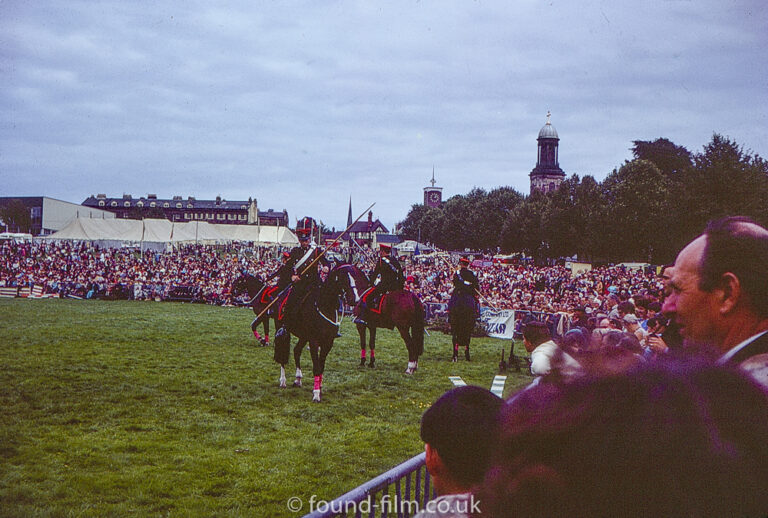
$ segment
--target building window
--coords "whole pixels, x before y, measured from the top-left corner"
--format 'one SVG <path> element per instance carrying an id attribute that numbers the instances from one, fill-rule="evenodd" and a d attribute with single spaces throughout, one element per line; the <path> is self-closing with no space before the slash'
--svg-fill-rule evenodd
<path id="1" fill-rule="evenodd" d="M 164 204 L 163 202 L 163 207 L 165 208 L 169 208 L 170 206 L 171 205 L 167 202 L 165 202 Z"/>
<path id="2" fill-rule="evenodd" d="M 187 208 L 193 208 L 193 205 L 190 203 L 188 203 L 187 206 Z"/>
<path id="3" fill-rule="evenodd" d="M 143 208 L 144 204 L 142 201 L 138 201 L 136 205 L 136 206 L 141 208 L 142 206 Z"/>
<path id="4" fill-rule="evenodd" d="M 182 208 L 182 203 L 176 203 L 176 208 L 180 208 L 178 209 Z"/>
<path id="5" fill-rule="evenodd" d="M 152 201 L 154 202 L 150 202 L 150 207 L 156 207 L 156 202 Z"/>
<path id="6" fill-rule="evenodd" d="M 116 207 L 118 205 L 116 201 L 113 201 L 109 204 L 113 207 Z"/>
<path id="7" fill-rule="evenodd" d="M 102 200 L 101 199 L 98 203 L 99 206 L 101 207 L 105 206 L 105 202 Z"/>
<path id="8" fill-rule="evenodd" d="M 185 212 L 184 215 L 184 219 L 190 219 L 190 214 Z"/>
<path id="9" fill-rule="evenodd" d="M 223 214 L 219 214 L 221 213 L 215 215 L 217 220 L 222 220 L 226 219 L 226 216 Z"/>
<path id="10" fill-rule="evenodd" d="M 130 207 L 131 205 L 130 201 L 125 201 L 124 204 L 125 207 Z"/>

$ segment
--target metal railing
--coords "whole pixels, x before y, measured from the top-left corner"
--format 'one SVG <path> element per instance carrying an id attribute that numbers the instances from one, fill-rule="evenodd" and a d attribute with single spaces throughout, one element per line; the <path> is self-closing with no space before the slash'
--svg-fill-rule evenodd
<path id="1" fill-rule="evenodd" d="M 327 518 L 341 516 L 352 516 L 359 518 L 365 516 L 386 518 L 390 516 L 400 518 L 407 518 L 414 515 L 436 496 L 435 490 L 431 485 L 431 478 L 425 464 L 425 453 L 421 453 L 358 487 L 329 502 L 318 502 L 317 507 L 303 518 Z"/>

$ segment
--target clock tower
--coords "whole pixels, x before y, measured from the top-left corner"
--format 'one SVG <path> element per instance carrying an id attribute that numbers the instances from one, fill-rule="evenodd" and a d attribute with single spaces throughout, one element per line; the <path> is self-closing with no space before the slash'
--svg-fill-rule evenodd
<path id="1" fill-rule="evenodd" d="M 435 187 L 436 182 L 434 176 L 434 166 L 433 168 L 433 173 L 431 181 L 430 180 L 431 186 L 429 187 L 424 187 L 424 205 L 431 207 L 439 207 L 442 202 L 442 187 Z"/>

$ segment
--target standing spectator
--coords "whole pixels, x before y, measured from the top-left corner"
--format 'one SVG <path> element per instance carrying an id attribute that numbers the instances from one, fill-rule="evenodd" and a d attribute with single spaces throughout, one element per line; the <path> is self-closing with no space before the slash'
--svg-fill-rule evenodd
<path id="1" fill-rule="evenodd" d="M 663 311 L 679 325 L 680 332 L 686 340 L 715 347 L 722 354 L 718 363 L 739 365 L 750 370 L 761 383 L 768 384 L 768 372 L 764 366 L 768 360 L 768 256 L 768 231 L 750 219 L 742 217 L 729 217 L 710 223 L 702 234 L 686 246 L 678 255 L 670 273 L 670 291 L 664 302 Z"/>

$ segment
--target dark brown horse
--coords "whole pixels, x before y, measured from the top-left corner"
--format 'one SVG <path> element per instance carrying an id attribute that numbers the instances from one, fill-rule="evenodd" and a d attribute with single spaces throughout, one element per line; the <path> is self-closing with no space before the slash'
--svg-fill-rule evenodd
<path id="1" fill-rule="evenodd" d="M 284 365 L 287 361 L 291 333 L 301 341 L 309 342 L 312 359 L 314 380 L 313 401 L 319 402 L 321 397 L 322 381 L 326 358 L 338 333 L 343 312 L 343 300 L 347 297 L 352 297 L 348 280 L 342 265 L 331 270 L 326 281 L 320 285 L 311 289 L 295 303 L 295 313 L 280 321 L 280 325 L 285 327 L 287 333 L 277 333 L 275 337 L 275 360 L 282 365 L 280 373 L 284 375 Z M 282 306 L 282 301 L 278 300 L 275 306 Z M 296 349 L 294 353 L 296 359 Z"/>
<path id="2" fill-rule="evenodd" d="M 370 338 L 368 344 L 370 351 L 369 367 L 373 367 L 375 363 L 375 341 L 377 328 L 397 329 L 405 343 L 408 353 L 408 365 L 405 372 L 410 375 L 417 369 L 419 356 L 423 353 L 424 335 L 424 308 L 417 296 L 408 290 L 395 290 L 384 295 L 377 307 L 373 308 L 366 308 L 360 316 L 365 320 L 366 324 L 358 323 L 357 328 L 360 337 L 361 357 L 361 366 L 365 365 L 366 351 L 366 329 Z M 343 269 L 358 302 L 368 287 L 368 280 L 364 273 L 356 267 L 351 265 L 343 265 Z"/>

